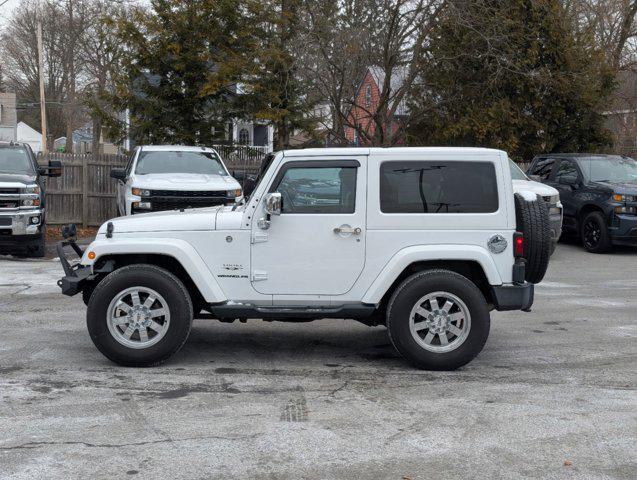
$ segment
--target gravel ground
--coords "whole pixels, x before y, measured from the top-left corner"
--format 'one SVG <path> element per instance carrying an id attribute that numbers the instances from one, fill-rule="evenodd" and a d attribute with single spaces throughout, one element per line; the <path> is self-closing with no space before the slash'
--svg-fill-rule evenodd
<path id="1" fill-rule="evenodd" d="M 80 298 L 62 297 L 54 283 L 62 271 L 56 259 L 19 261 L 0 256 L 0 479 L 133 478 L 211 479 L 216 478 L 454 479 L 459 478 L 637 478 L 637 396 L 634 391 L 637 375 L 637 250 L 624 249 L 608 255 L 590 255 L 575 245 L 561 244 L 552 260 L 547 280 L 537 287 L 533 313 L 493 313 L 491 335 L 482 354 L 462 370 L 446 373 L 415 371 L 395 355 L 383 328 L 369 328 L 350 321 L 327 320 L 304 324 L 265 323 L 257 320 L 227 325 L 212 321 L 196 321 L 186 347 L 171 362 L 154 369 L 128 369 L 111 364 L 93 347 L 85 328 L 85 308 Z"/>

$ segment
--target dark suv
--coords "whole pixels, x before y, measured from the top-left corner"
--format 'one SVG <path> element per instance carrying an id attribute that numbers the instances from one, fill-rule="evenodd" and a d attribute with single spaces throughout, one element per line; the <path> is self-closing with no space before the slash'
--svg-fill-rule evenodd
<path id="1" fill-rule="evenodd" d="M 552 186 L 559 190 L 564 210 L 563 233 L 575 233 L 579 235 L 585 248 L 590 252 L 597 253 L 608 251 L 612 245 L 630 245 L 637 246 L 637 161 L 629 157 L 614 155 L 584 154 L 550 154 L 536 156 L 527 172 L 532 178 Z"/>
<path id="2" fill-rule="evenodd" d="M 31 255 L 37 257 L 45 256 L 45 187 L 44 176 L 59 176 L 62 169 L 61 163 L 57 161 L 50 161 L 48 167 L 38 166 L 36 158 L 28 144 L 0 142 L 0 254 L 15 254 L 23 256 Z"/>

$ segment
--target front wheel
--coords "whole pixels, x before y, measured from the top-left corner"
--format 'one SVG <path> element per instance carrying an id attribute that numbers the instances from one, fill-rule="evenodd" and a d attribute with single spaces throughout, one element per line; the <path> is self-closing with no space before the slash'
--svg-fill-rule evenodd
<path id="1" fill-rule="evenodd" d="M 611 249 L 611 242 L 604 216 L 601 212 L 594 211 L 586 215 L 582 221 L 581 232 L 580 232 L 583 245 L 586 250 L 592 253 L 604 253 Z"/>
<path id="2" fill-rule="evenodd" d="M 88 303 L 87 316 L 87 326 L 92 340 L 101 353 L 114 362 L 126 366 L 144 367 L 158 365 L 173 355 L 183 346 L 190 332 L 193 316 L 193 308 L 190 296 L 182 282 L 171 273 L 154 265 L 134 264 L 116 270 L 103 279 L 95 288 Z"/>
<path id="3" fill-rule="evenodd" d="M 443 270 L 432 270 L 415 274 L 408 278 L 396 289 L 389 302 L 387 310 L 387 326 L 390 339 L 397 351 L 407 360 L 418 368 L 430 370 L 454 370 L 468 363 L 480 353 L 488 337 L 490 326 L 490 318 L 486 301 L 480 290 L 467 278 L 454 272 Z"/>

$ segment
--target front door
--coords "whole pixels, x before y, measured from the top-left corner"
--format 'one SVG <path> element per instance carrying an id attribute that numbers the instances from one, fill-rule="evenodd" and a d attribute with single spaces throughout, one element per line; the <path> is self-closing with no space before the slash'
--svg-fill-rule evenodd
<path id="1" fill-rule="evenodd" d="M 572 182 L 582 182 L 582 177 L 574 161 L 567 159 L 562 159 L 557 167 L 553 176 L 547 183 L 558 190 L 560 195 L 560 199 L 563 206 L 564 222 L 564 227 L 569 230 L 574 230 L 577 226 L 576 218 L 577 214 L 577 201 L 576 197 L 578 186 Z M 562 178 L 569 179 L 569 182 L 562 182 Z"/>
<path id="2" fill-rule="evenodd" d="M 296 159 L 284 163 L 268 188 L 268 192 L 280 192 L 282 197 L 281 215 L 271 217 L 270 228 L 260 229 L 255 218 L 252 225 L 253 241 L 251 252 L 252 278 L 253 287 L 260 293 L 278 295 L 341 295 L 351 289 L 363 269 L 365 260 L 366 156 L 336 160 Z M 262 203 L 258 211 L 263 212 Z"/>

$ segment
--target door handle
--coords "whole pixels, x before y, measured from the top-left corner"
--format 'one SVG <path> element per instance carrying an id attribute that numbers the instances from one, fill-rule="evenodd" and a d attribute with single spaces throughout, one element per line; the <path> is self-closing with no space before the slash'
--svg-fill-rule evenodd
<path id="1" fill-rule="evenodd" d="M 362 231 L 360 227 L 348 227 L 342 226 L 340 227 L 335 227 L 332 231 L 336 234 L 350 234 L 359 235 Z"/>

